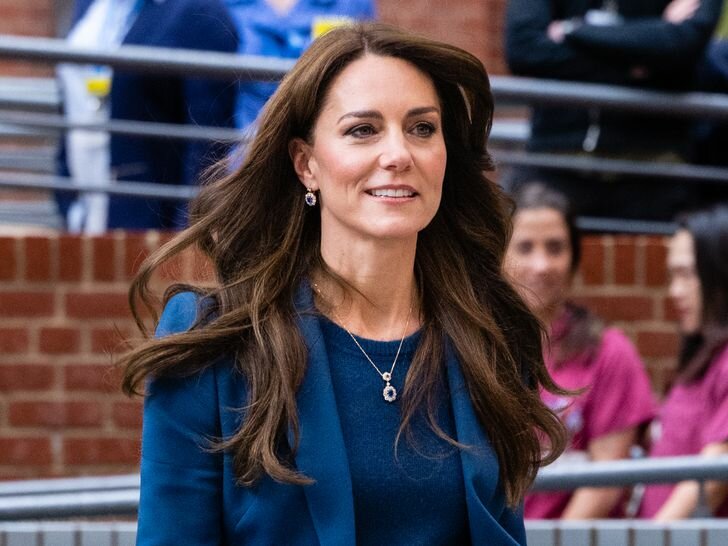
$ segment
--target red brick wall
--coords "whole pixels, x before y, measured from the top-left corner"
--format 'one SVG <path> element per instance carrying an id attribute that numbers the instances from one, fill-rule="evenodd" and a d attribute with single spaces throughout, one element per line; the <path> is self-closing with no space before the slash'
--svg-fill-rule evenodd
<path id="1" fill-rule="evenodd" d="M 56 17 L 53 0 L 1 0 L 0 5 L 0 34 L 36 36 L 55 36 Z M 0 57 L 0 75 L 37 75 L 46 76 L 51 74 L 50 68 L 36 63 L 21 63 Z"/>
<path id="2" fill-rule="evenodd" d="M 410 0 L 404 3 L 399 0 L 378 0 L 377 4 L 381 20 L 460 46 L 479 57 L 484 62 L 490 74 L 503 74 L 506 70 L 503 58 L 502 31 L 506 0 Z"/>
<path id="3" fill-rule="evenodd" d="M 140 427 L 139 400 L 131 401 L 118 392 L 118 371 L 113 367 L 111 352 L 120 345 L 120 336 L 136 334 L 127 312 L 126 295 L 127 285 L 142 257 L 161 243 L 159 234 L 135 235 L 119 234 L 94 239 L 65 236 L 0 237 L 0 478 L 10 478 L 135 471 L 138 458 Z M 611 322 L 624 328 L 641 350 L 659 392 L 669 374 L 677 342 L 670 309 L 665 298 L 665 245 L 660 237 L 590 237 L 585 240 L 583 269 L 575 284 L 575 295 Z M 160 288 L 175 278 L 204 278 L 207 272 L 188 254 L 162 272 L 154 285 Z"/>

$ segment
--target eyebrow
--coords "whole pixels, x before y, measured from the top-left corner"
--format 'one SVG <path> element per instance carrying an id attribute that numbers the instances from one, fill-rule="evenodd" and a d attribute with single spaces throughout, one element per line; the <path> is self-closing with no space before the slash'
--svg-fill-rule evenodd
<path id="1" fill-rule="evenodd" d="M 357 118 L 376 119 L 380 120 L 383 119 L 383 115 L 379 111 L 373 110 L 364 110 L 360 111 L 355 111 L 347 113 L 340 117 L 337 122 L 338 123 L 347 118 Z M 433 112 L 438 114 L 440 113 L 440 109 L 434 106 L 427 106 L 425 107 L 419 107 L 411 109 L 407 112 L 406 117 L 411 117 Z"/>

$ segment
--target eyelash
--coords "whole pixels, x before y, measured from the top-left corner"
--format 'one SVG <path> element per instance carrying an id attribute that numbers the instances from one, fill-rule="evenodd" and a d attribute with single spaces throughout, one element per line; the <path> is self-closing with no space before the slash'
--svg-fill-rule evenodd
<path id="1" fill-rule="evenodd" d="M 356 138 L 366 138 L 376 133 L 376 132 L 373 126 L 369 124 L 360 124 L 348 129 L 345 133 L 346 136 L 352 136 Z M 434 124 L 427 122 L 418 122 L 411 131 L 414 135 L 423 138 L 427 138 L 433 135 L 437 130 Z M 419 134 L 417 131 L 422 128 L 427 128 L 427 134 Z M 370 131 L 369 134 L 364 135 L 360 134 L 362 130 L 366 130 Z"/>

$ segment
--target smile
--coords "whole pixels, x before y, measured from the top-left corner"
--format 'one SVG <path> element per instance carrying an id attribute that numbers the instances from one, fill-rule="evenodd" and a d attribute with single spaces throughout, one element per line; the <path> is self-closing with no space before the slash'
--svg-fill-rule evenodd
<path id="1" fill-rule="evenodd" d="M 377 197 L 400 198 L 406 198 L 415 196 L 417 194 L 415 192 L 410 190 L 404 189 L 375 189 L 367 191 L 367 193 L 373 196 Z"/>

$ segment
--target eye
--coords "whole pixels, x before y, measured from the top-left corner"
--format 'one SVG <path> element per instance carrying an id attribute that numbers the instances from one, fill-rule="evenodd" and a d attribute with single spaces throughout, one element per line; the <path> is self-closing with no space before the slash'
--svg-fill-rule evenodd
<path id="1" fill-rule="evenodd" d="M 360 124 L 362 125 L 357 125 L 349 129 L 345 132 L 345 135 L 350 136 L 357 138 L 366 138 L 375 135 L 375 130 L 373 126 L 368 124 Z"/>
<path id="2" fill-rule="evenodd" d="M 426 138 L 432 136 L 436 132 L 436 128 L 432 123 L 426 122 L 419 122 L 412 128 L 412 133 L 419 137 Z"/>
<path id="3" fill-rule="evenodd" d="M 567 247 L 567 243 L 565 241 L 557 240 L 549 240 L 546 244 L 546 248 L 548 253 L 553 256 L 557 256 L 561 254 L 566 251 Z"/>
<path id="4" fill-rule="evenodd" d="M 517 253 L 523 256 L 530 254 L 533 249 L 533 241 L 521 241 L 517 243 L 516 248 Z"/>

